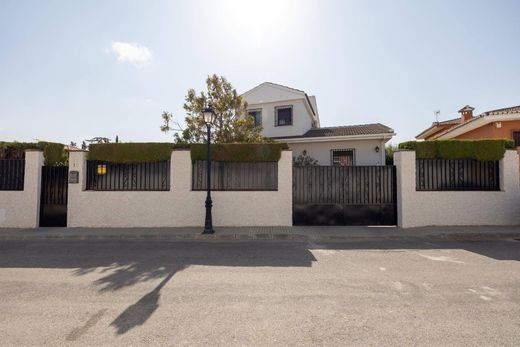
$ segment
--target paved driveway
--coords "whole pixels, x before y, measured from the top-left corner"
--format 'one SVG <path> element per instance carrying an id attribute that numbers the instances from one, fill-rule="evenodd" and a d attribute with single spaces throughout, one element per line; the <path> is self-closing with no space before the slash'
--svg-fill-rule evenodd
<path id="1" fill-rule="evenodd" d="M 67 344 L 100 345 L 384 345 L 520 345 L 520 241 L 471 242 L 377 241 L 324 243 L 259 241 L 237 242 L 93 241 L 2 241 L 0 245 L 0 345 L 60 345 Z"/>

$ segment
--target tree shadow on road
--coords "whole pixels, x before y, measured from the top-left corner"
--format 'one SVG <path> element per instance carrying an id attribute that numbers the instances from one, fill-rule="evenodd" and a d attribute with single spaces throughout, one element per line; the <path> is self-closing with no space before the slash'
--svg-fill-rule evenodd
<path id="1" fill-rule="evenodd" d="M 438 241 L 427 242 L 415 240 L 416 241 L 397 241 L 322 242 L 193 242 L 127 241 L 90 241 L 14 242 L 0 243 L 0 267 L 23 268 L 52 268 L 71 269 L 76 276 L 100 275 L 94 282 L 101 293 L 118 291 L 140 283 L 162 279 L 154 288 L 125 309 L 111 323 L 117 334 L 122 335 L 134 328 L 143 325 L 156 311 L 160 305 L 161 291 L 177 273 L 191 266 L 258 267 L 311 267 L 316 260 L 311 251 L 317 249 L 357 250 L 434 249 L 463 249 L 498 260 L 520 260 L 520 242 L 508 241 L 500 247 L 492 246 L 487 242 L 458 242 Z"/>
<path id="2" fill-rule="evenodd" d="M 16 256 L 8 256 L 0 257 L 0 267 L 63 268 L 70 268 L 75 276 L 101 275 L 93 282 L 101 293 L 118 291 L 140 283 L 162 279 L 156 287 L 129 306 L 110 323 L 116 330 L 116 334 L 124 334 L 136 327 L 144 324 L 154 313 L 160 305 L 161 290 L 178 272 L 195 265 L 218 267 L 310 267 L 316 259 L 309 250 L 294 243 L 271 243 L 267 242 L 247 243 L 192 242 L 126 241 L 109 242 L 105 241 L 84 242 L 68 241 L 52 241 L 54 242 L 13 243 L 14 247 L 8 250 L 19 254 Z M 3 247 L 0 246 L 0 252 L 4 253 Z"/>
<path id="3" fill-rule="evenodd" d="M 149 319 L 159 306 L 160 291 L 173 276 L 173 272 L 164 279 L 150 292 L 145 295 L 137 302 L 126 309 L 110 324 L 116 328 L 117 334 L 123 334 L 135 327 L 144 324 Z"/>

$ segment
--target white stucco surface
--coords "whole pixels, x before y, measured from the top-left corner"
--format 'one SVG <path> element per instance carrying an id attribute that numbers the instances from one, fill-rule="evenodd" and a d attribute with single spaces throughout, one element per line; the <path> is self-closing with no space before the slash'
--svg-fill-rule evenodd
<path id="1" fill-rule="evenodd" d="M 81 184 L 69 184 L 68 227 L 163 227 L 204 226 L 206 191 L 191 191 L 191 160 L 189 151 L 173 151 L 171 158 L 171 170 L 170 191 L 141 192 L 111 191 L 84 191 L 86 173 L 85 152 L 72 152 L 69 161 L 70 170 L 78 170 Z M 290 151 L 283 151 L 278 166 L 278 191 L 220 191 L 212 192 L 213 206 L 213 226 L 292 226 L 292 164 Z"/>
<path id="2" fill-rule="evenodd" d="M 29 150 L 25 153 L 24 191 L 6 191 L 0 190 L 0 228 L 33 228 L 38 227 L 39 223 L 40 192 L 41 180 L 41 168 L 43 164 L 43 154 L 41 151 Z"/>
<path id="3" fill-rule="evenodd" d="M 500 164 L 500 173 L 501 191 L 488 192 L 484 191 L 416 191 L 415 170 L 415 151 L 402 151 L 394 153 L 394 162 L 396 166 L 397 176 L 398 226 L 405 228 L 412 227 L 431 226 L 468 225 L 520 225 L 520 203 L 519 160 L 517 152 L 513 150 L 508 150 Z"/>
<path id="4" fill-rule="evenodd" d="M 331 150 L 336 149 L 355 149 L 355 165 L 385 165 L 384 146 L 384 140 L 346 140 L 344 141 L 316 142 L 300 143 L 288 143 L 289 147 L 293 152 L 294 157 L 300 156 L 305 149 L 308 155 L 319 161 L 317 165 L 332 165 L 331 160 Z M 377 145 L 379 148 L 379 152 L 374 151 Z"/>
<path id="5" fill-rule="evenodd" d="M 258 104 L 249 104 L 247 109 L 252 110 L 262 109 L 262 135 L 266 137 L 297 136 L 306 133 L 312 126 L 312 120 L 308 109 L 305 105 L 306 101 L 303 99 L 294 99 L 288 100 Z M 292 106 L 293 110 L 293 124 L 284 126 L 275 126 L 274 119 L 275 121 L 275 108 L 282 106 Z"/>

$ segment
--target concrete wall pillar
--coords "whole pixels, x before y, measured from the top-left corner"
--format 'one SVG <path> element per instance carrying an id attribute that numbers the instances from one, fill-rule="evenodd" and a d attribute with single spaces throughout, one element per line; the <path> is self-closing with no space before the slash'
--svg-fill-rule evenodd
<path id="1" fill-rule="evenodd" d="M 26 150 L 25 157 L 24 190 L 20 191 L 0 191 L 0 227 L 5 228 L 35 228 L 39 226 L 41 179 L 42 166 L 44 162 L 43 153 L 41 150 Z"/>

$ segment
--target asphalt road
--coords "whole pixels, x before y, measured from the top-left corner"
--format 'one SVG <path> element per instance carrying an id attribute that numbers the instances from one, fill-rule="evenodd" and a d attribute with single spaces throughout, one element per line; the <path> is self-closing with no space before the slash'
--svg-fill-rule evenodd
<path id="1" fill-rule="evenodd" d="M 520 241 L 471 242 L 377 241 L 324 243 L 259 241 L 249 242 L 83 241 L 2 241 L 0 245 L 0 342 L 1 346 L 42 345 L 202 345 L 214 346 L 247 345 L 339 346 L 350 345 L 503 345 L 520 346 Z"/>

